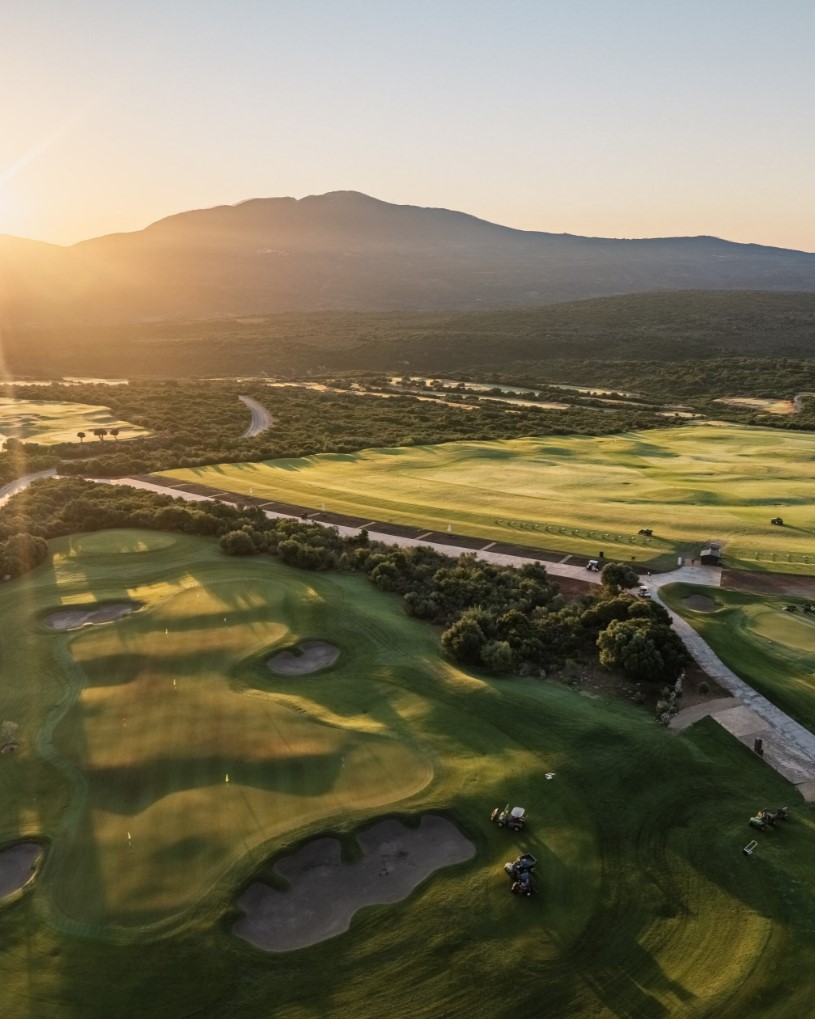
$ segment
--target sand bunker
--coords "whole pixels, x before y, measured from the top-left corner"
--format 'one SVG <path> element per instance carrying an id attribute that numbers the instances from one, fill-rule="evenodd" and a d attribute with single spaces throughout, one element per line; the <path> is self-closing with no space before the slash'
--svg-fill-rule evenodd
<path id="1" fill-rule="evenodd" d="M 316 640 L 304 641 L 295 647 L 279 652 L 271 657 L 267 662 L 268 667 L 275 673 L 288 676 L 309 674 L 318 671 L 335 663 L 340 653 L 338 648 L 326 642 Z"/>
<path id="2" fill-rule="evenodd" d="M 694 594 L 687 597 L 682 600 L 683 605 L 693 610 L 705 612 L 715 612 L 719 607 L 716 601 L 708 595 Z"/>
<path id="3" fill-rule="evenodd" d="M 50 629 L 62 631 L 78 628 L 85 625 L 102 623 L 115 620 L 136 611 L 142 607 L 142 603 L 133 601 L 107 603 L 102 605 L 94 605 L 76 606 L 55 611 L 44 618 L 43 624 Z"/>
<path id="4" fill-rule="evenodd" d="M 0 851 L 0 900 L 24 887 L 35 875 L 36 868 L 43 855 L 43 847 L 37 843 L 29 842 L 22 842 Z"/>
<path id="5" fill-rule="evenodd" d="M 290 951 L 311 945 L 347 931 L 354 914 L 364 906 L 401 901 L 437 869 L 474 858 L 475 846 L 451 822 L 439 816 L 423 815 L 418 829 L 410 829 L 397 820 L 382 821 L 358 835 L 357 840 L 364 854 L 360 862 L 342 863 L 340 842 L 333 838 L 316 839 L 276 864 L 276 870 L 292 885 L 289 891 L 281 892 L 261 883 L 251 884 L 237 902 L 246 915 L 233 926 L 233 932 L 257 948 L 272 952 Z"/>

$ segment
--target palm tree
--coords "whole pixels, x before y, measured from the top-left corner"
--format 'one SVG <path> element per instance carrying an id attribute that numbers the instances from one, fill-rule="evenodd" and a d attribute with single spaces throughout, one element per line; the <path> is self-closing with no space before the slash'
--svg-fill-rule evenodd
<path id="1" fill-rule="evenodd" d="M 79 439 L 81 444 L 83 442 L 85 437 L 86 437 L 86 433 L 84 431 L 80 431 L 76 433 Z"/>

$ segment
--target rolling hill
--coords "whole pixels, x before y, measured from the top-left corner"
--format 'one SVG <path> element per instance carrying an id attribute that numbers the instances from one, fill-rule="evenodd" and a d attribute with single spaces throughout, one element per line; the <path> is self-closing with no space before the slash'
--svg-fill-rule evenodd
<path id="1" fill-rule="evenodd" d="M 686 237 L 632 240 L 593 238 L 510 229 L 455 211 L 389 204 L 352 191 L 303 198 L 271 198 L 183 213 L 160 220 L 141 231 L 105 236 L 64 247 L 0 236 L 0 295 L 7 324 L 125 323 L 230 317 L 281 312 L 336 311 L 443 311 L 530 307 L 547 303 L 621 294 L 694 289 L 815 292 L 815 254 L 704 237 Z"/>

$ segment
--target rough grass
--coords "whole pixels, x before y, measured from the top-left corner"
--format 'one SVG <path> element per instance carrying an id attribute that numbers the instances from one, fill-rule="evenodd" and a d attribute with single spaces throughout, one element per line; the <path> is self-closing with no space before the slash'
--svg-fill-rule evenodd
<path id="1" fill-rule="evenodd" d="M 488 678 L 462 671 L 439 657 L 436 632 L 403 616 L 395 598 L 380 596 L 360 578 L 303 574 L 265 560 L 235 561 L 204 540 L 123 531 L 55 542 L 55 564 L 1 588 L 0 715 L 21 723 L 21 751 L 0 760 L 0 844 L 24 834 L 51 838 L 51 855 L 34 890 L 0 913 L 0 974 L 7 1017 L 49 1016 L 70 1019 L 148 1014 L 160 1017 L 460 1016 L 801 1017 L 811 1006 L 807 975 L 815 964 L 814 817 L 783 780 L 716 726 L 706 722 L 676 738 L 631 706 L 583 696 L 550 683 Z M 289 851 L 316 835 L 334 831 L 353 855 L 353 829 L 394 810 L 410 819 L 428 808 L 448 814 L 477 845 L 474 861 L 436 874 L 401 904 L 363 909 L 346 935 L 280 958 L 256 952 L 229 933 L 236 896 L 277 851 Z M 48 634 L 38 623 L 44 608 L 86 601 L 133 597 L 149 606 L 139 614 L 72 634 Z M 336 667 L 307 679 L 270 677 L 264 665 L 269 646 L 317 635 L 342 647 Z M 796 818 L 749 859 L 739 852 L 749 836 L 745 820 L 756 807 L 790 801 Z M 538 895 L 523 901 L 511 895 L 501 864 L 523 850 L 539 858 Z M 508 800 L 528 808 L 531 826 L 518 837 L 488 824 L 490 810 Z M 365 757 L 349 789 L 335 760 L 337 740 Z M 402 758 L 397 770 L 378 783 L 385 743 Z M 164 928 L 132 925 L 165 916 Z M 121 843 L 129 825 L 134 849 Z"/>
<path id="2" fill-rule="evenodd" d="M 334 511 L 382 521 L 392 520 L 444 532 L 450 524 L 455 532 L 596 556 L 601 549 L 606 556 L 661 567 L 675 566 L 677 554 L 693 558 L 710 539 L 724 542 L 727 563 L 745 568 L 815 573 L 815 479 L 812 472 L 815 437 L 805 433 L 785 433 L 769 429 L 705 425 L 604 437 L 562 436 L 495 442 L 452 443 L 431 447 L 368 450 L 351 454 L 328 454 L 256 464 L 229 464 L 166 472 L 170 477 Z M 770 526 L 770 518 L 781 514 L 787 526 Z M 653 540 L 638 535 L 639 528 L 653 528 Z"/>
<path id="3" fill-rule="evenodd" d="M 671 607 L 688 620 L 727 665 L 753 687 L 809 729 L 815 732 L 815 617 L 800 611 L 805 599 L 781 596 L 762 596 L 685 584 L 673 584 L 662 588 L 660 594 Z M 693 610 L 686 600 L 694 595 L 703 595 L 715 603 L 715 611 Z M 784 610 L 785 605 L 795 605 L 798 612 L 792 613 Z"/>
<path id="4" fill-rule="evenodd" d="M 79 403 L 62 403 L 0 397 L 0 440 L 12 438 L 48 445 L 65 442 L 78 442 L 77 432 L 85 431 L 88 443 L 99 443 L 98 439 L 92 435 L 93 428 L 120 428 L 120 440 L 148 434 L 145 429 L 117 419 L 108 408 Z"/>

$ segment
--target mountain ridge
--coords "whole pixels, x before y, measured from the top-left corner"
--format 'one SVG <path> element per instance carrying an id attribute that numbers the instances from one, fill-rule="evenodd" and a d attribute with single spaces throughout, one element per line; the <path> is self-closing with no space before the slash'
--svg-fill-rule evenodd
<path id="1" fill-rule="evenodd" d="M 454 210 L 393 204 L 351 190 L 303 197 L 258 198 L 165 216 L 138 231 L 113 233 L 63 246 L 0 235 L 0 269 L 5 280 L 4 317 L 26 324 L 42 322 L 135 322 L 320 310 L 363 311 L 425 311 L 533 306 L 550 302 L 666 290 L 707 289 L 815 292 L 815 254 L 713 237 L 607 238 L 518 230 Z"/>

